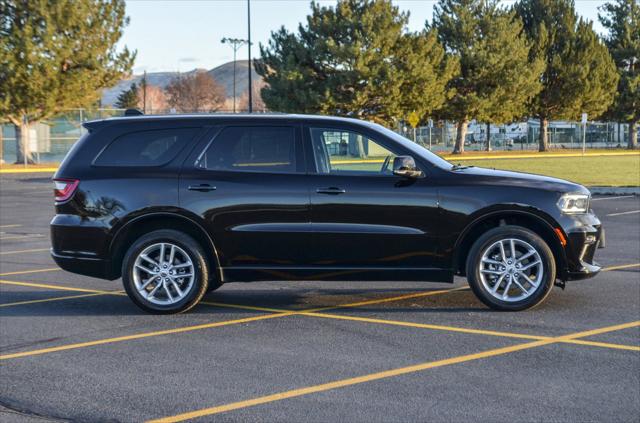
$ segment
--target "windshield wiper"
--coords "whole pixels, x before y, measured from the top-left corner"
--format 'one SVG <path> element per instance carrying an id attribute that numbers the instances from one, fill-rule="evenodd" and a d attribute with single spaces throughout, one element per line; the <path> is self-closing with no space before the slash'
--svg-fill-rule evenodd
<path id="1" fill-rule="evenodd" d="M 453 164 L 451 170 L 454 171 L 470 168 L 475 166 L 469 165 Z"/>

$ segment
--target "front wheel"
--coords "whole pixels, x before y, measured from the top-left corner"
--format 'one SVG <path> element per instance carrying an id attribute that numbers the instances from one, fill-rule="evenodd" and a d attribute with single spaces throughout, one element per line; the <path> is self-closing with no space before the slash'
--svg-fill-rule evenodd
<path id="1" fill-rule="evenodd" d="M 525 228 L 517 226 L 502 226 L 490 230 L 481 236 L 473 245 L 468 255 L 466 268 L 469 284 L 477 297 L 484 303 L 493 309 L 515 311 L 531 308 L 542 302 L 549 294 L 556 278 L 555 262 L 552 251 L 543 239 L 533 232 Z"/>
<path id="2" fill-rule="evenodd" d="M 127 252 L 123 261 L 122 276 L 124 288 L 133 302 L 145 311 L 162 314 L 180 313 L 189 310 L 197 304 L 208 289 L 209 269 L 205 254 L 199 243 L 184 233 L 172 230 L 157 230 L 143 236 L 133 243 Z"/>

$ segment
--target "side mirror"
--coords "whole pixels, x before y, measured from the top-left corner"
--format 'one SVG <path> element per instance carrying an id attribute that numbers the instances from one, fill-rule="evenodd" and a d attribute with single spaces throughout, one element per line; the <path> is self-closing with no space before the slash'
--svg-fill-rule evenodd
<path id="1" fill-rule="evenodd" d="M 418 178 L 423 176 L 423 172 L 418 169 L 416 165 L 415 160 L 410 156 L 398 156 L 394 158 L 393 165 L 393 174 L 399 176 L 410 178 Z"/>

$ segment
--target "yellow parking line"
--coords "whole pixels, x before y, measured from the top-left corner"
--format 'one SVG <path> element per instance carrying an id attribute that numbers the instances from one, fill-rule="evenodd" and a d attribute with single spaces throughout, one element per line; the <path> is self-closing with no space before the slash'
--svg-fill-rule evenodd
<path id="1" fill-rule="evenodd" d="M 21 305 L 41 303 L 57 301 L 72 299 L 83 298 L 96 296 L 107 295 L 104 293 L 91 293 L 87 294 L 84 294 L 67 296 L 50 298 L 35 300 L 31 300 L 15 302 L 10 303 L 0 304 L 0 308 Z"/>
<path id="2" fill-rule="evenodd" d="M 261 320 L 287 316 L 294 313 L 281 313 L 279 314 L 271 314 L 211 323 L 157 331 L 141 333 L 125 336 L 95 340 L 81 343 L 69 344 L 53 347 L 10 354 L 0 355 L 0 360 L 4 360 L 22 357 L 38 355 L 61 351 L 76 349 L 99 345 L 108 344 L 165 335 L 189 332 L 218 327 L 246 323 Z"/>
<path id="3" fill-rule="evenodd" d="M 33 173 L 51 173 L 57 171 L 57 167 L 46 167 L 44 168 L 32 168 L 34 169 L 28 168 L 23 169 L 13 168 L 0 168 L 0 174 L 10 174 Z"/>
<path id="4" fill-rule="evenodd" d="M 28 270 L 3 273 L 0 274 L 0 277 L 14 275 L 18 275 L 36 273 L 55 271 L 62 270 L 58 267 L 54 268 L 36 269 L 34 269 Z"/>
<path id="5" fill-rule="evenodd" d="M 43 235 L 18 235 L 14 236 L 4 236 L 0 237 L 0 241 L 9 240 L 30 240 L 45 239 Z"/>
<path id="6" fill-rule="evenodd" d="M 43 249 L 30 249 L 24 250 L 10 251 L 0 252 L 0 255 L 7 255 L 24 253 L 39 252 L 49 251 L 48 247 Z"/>
<path id="7" fill-rule="evenodd" d="M 402 375 L 424 371 L 430 369 L 461 363 L 492 357 L 552 344 L 566 340 L 570 340 L 623 329 L 640 326 L 640 321 L 628 323 L 592 330 L 570 334 L 558 337 L 489 350 L 477 353 L 464 355 L 442 360 L 433 361 L 405 367 L 335 381 L 281 392 L 251 399 L 203 409 L 158 419 L 150 420 L 149 423 L 165 423 L 178 422 L 258 405 L 335 389 Z"/>
<path id="8" fill-rule="evenodd" d="M 7 224 L 5 225 L 0 225 L 0 229 L 11 228 L 22 227 L 22 225 L 20 224 Z"/>
<path id="9" fill-rule="evenodd" d="M 640 267 L 640 263 L 635 263 L 633 264 L 619 265 L 607 267 L 603 268 L 602 271 L 610 271 L 624 269 L 636 267 Z"/>
<path id="10" fill-rule="evenodd" d="M 53 285 L 36 283 L 15 281 L 0 280 L 0 284 L 20 286 L 49 289 L 58 290 L 78 292 L 96 293 L 107 294 L 111 294 L 116 291 L 97 290 L 81 288 L 61 286 L 59 285 Z"/>

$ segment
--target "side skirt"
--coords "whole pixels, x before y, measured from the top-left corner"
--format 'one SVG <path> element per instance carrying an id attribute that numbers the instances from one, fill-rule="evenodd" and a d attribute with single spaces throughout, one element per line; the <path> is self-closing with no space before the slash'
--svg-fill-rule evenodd
<path id="1" fill-rule="evenodd" d="M 311 280 L 334 281 L 417 281 L 453 283 L 453 271 L 449 269 L 419 268 L 359 268 L 303 267 L 293 268 L 281 267 L 226 267 L 221 269 L 224 282 L 242 282 L 284 280 Z"/>

